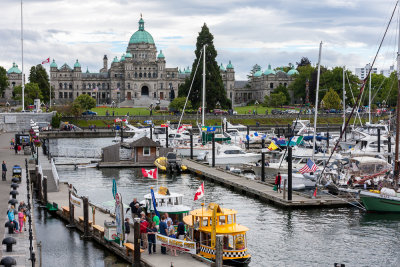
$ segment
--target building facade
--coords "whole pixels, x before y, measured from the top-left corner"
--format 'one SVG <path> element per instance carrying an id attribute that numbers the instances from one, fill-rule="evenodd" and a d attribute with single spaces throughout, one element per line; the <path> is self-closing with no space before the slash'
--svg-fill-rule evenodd
<path id="1" fill-rule="evenodd" d="M 357 75 L 360 80 L 364 80 L 367 76 L 371 67 L 370 63 L 369 65 L 368 63 L 365 67 L 361 68 L 356 68 L 355 71 L 356 77 Z M 377 74 L 378 72 L 377 68 L 372 68 L 371 73 Z"/>
<path id="2" fill-rule="evenodd" d="M 18 67 L 18 65 L 14 62 L 12 66 L 7 72 L 7 76 L 9 84 L 8 88 L 5 89 L 7 90 L 4 90 L 1 97 L 6 101 L 10 101 L 12 99 L 14 87 L 19 86 L 22 84 L 22 72 Z"/>

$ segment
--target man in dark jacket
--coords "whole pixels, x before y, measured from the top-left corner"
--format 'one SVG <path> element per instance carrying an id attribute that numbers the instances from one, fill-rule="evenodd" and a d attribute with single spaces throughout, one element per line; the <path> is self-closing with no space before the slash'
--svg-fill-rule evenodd
<path id="1" fill-rule="evenodd" d="M 7 162 L 3 161 L 2 166 L 2 180 L 5 181 L 6 181 L 6 174 L 7 170 L 6 163 Z"/>
<path id="2" fill-rule="evenodd" d="M 137 210 L 136 203 L 138 203 L 136 198 L 133 198 L 133 201 L 128 205 L 130 206 L 132 219 L 136 218 L 137 216 Z"/>
<path id="3" fill-rule="evenodd" d="M 167 231 L 168 226 L 167 225 L 165 218 L 165 217 L 163 214 L 161 217 L 161 221 L 159 225 L 160 234 L 166 236 L 168 236 Z M 166 247 L 162 246 L 161 247 L 161 252 L 162 254 L 166 254 Z"/>
<path id="4" fill-rule="evenodd" d="M 185 234 L 185 227 L 183 222 L 179 222 L 177 228 L 177 235 L 178 239 L 184 240 Z"/>
<path id="5" fill-rule="evenodd" d="M 129 218 L 126 218 L 125 221 L 125 242 L 127 242 L 129 234 L 130 234 L 130 225 Z"/>

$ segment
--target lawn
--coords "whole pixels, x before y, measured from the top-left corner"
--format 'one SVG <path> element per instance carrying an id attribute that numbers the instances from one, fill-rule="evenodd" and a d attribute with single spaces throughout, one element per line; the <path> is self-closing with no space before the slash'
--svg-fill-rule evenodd
<path id="1" fill-rule="evenodd" d="M 91 109 L 92 111 L 97 112 L 97 115 L 101 116 L 105 116 L 108 109 L 109 115 L 113 115 L 113 110 L 115 116 L 125 116 L 129 111 L 129 116 L 138 115 L 150 115 L 150 113 L 149 109 L 145 108 L 116 108 L 103 107 L 99 107 Z M 154 112 L 153 110 L 153 114 L 155 114 Z"/>
<path id="2" fill-rule="evenodd" d="M 265 107 L 260 105 L 259 104 L 257 108 L 254 104 L 253 106 L 247 106 L 239 107 L 235 107 L 234 110 L 237 111 L 238 114 L 253 114 L 253 110 L 256 110 L 257 114 L 265 114 L 266 110 L 268 110 L 268 113 L 271 114 L 271 110 L 274 109 L 279 109 L 281 108 L 277 108 Z M 285 108 L 281 110 L 286 110 L 286 108 Z"/>

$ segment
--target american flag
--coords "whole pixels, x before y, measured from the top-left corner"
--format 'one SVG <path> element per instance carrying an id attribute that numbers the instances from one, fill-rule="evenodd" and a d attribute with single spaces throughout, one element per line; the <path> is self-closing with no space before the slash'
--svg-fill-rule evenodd
<path id="1" fill-rule="evenodd" d="M 303 174 L 305 173 L 314 172 L 318 169 L 318 166 L 310 159 L 308 159 L 306 165 L 298 171 Z"/>

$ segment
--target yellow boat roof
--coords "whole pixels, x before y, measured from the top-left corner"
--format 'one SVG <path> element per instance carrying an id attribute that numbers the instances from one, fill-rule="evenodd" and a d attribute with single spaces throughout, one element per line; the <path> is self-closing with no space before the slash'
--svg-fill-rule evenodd
<path id="1" fill-rule="evenodd" d="M 217 225 L 216 229 L 216 233 L 219 234 L 228 234 L 241 233 L 245 232 L 249 230 L 248 228 L 242 225 L 234 223 L 235 224 L 229 224 Z M 192 218 L 194 218 L 190 215 L 188 215 L 183 218 L 183 222 L 188 225 L 191 226 L 193 226 L 193 222 Z M 211 226 L 203 226 L 205 227 L 201 227 L 201 230 L 205 232 L 211 232 L 212 231 Z"/>
<path id="2" fill-rule="evenodd" d="M 190 215 L 193 215 L 199 217 L 212 217 L 213 215 L 213 210 L 204 207 L 204 208 L 197 209 L 190 212 Z M 237 211 L 232 209 L 221 208 L 219 207 L 217 212 L 217 216 L 223 216 L 237 214 Z"/>

